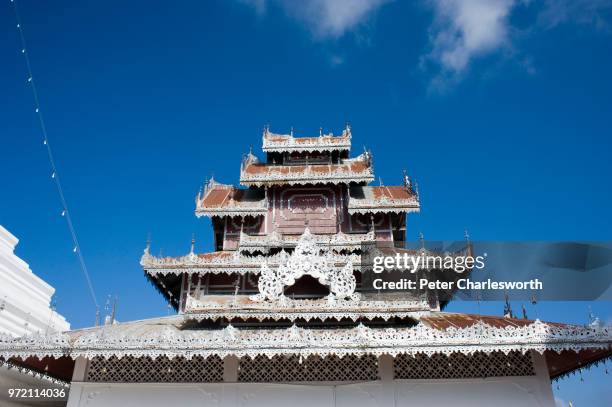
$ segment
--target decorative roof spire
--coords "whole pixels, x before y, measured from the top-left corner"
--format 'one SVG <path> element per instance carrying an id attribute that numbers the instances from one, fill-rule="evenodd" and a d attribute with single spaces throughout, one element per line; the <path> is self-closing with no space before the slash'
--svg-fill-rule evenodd
<path id="1" fill-rule="evenodd" d="M 403 180 L 406 190 L 411 191 L 412 189 L 412 183 L 410 178 L 407 174 L 407 172 L 404 168 L 403 173 Z"/>
<path id="2" fill-rule="evenodd" d="M 195 233 L 192 233 L 191 246 L 190 250 L 190 254 L 193 254 L 195 249 L 195 244 L 196 240 L 195 239 Z"/>
<path id="3" fill-rule="evenodd" d="M 291 126 L 290 130 L 290 134 L 293 138 L 294 134 L 294 128 L 295 127 Z"/>
<path id="4" fill-rule="evenodd" d="M 420 245 L 422 250 L 425 250 L 425 245 L 424 234 L 421 232 L 419 232 L 419 237 Z"/>
<path id="5" fill-rule="evenodd" d="M 470 236 L 467 229 L 465 229 L 464 232 L 464 237 L 467 243 L 470 243 Z"/>
<path id="6" fill-rule="evenodd" d="M 150 231 L 147 235 L 146 245 L 145 248 L 144 252 L 147 254 L 151 253 L 150 252 L 151 242 L 151 235 Z"/>
<path id="7" fill-rule="evenodd" d="M 319 137 L 322 137 L 323 135 L 323 129 L 321 126 L 319 129 Z"/>
<path id="8" fill-rule="evenodd" d="M 509 299 L 508 293 L 506 291 L 505 296 L 504 315 L 504 317 L 509 318 L 514 318 L 514 316 Z"/>

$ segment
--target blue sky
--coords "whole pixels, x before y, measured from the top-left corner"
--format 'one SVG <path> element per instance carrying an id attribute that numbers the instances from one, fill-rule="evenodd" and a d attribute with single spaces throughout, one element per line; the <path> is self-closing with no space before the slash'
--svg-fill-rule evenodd
<path id="1" fill-rule="evenodd" d="M 429 239 L 461 239 L 465 228 L 477 240 L 611 240 L 612 232 L 610 173 L 612 90 L 612 2 L 608 0 L 488 1 L 425 0 L 418 2 L 367 0 L 323 2 L 255 1 L 161 2 L 43 2 L 20 0 L 19 4 L 42 107 L 66 195 L 100 304 L 110 294 L 119 296 L 119 319 L 123 321 L 168 314 L 161 296 L 146 282 L 138 263 L 148 231 L 153 235 L 153 252 L 176 256 L 187 252 L 192 232 L 196 233 L 198 251 L 212 250 L 209 222 L 193 216 L 195 193 L 210 174 L 222 182 L 237 183 L 240 158 L 251 146 L 259 153 L 262 126 L 269 122 L 273 131 L 287 132 L 292 125 L 298 135 L 317 135 L 319 127 L 337 133 L 351 121 L 355 153 L 364 145 L 372 149 L 376 173 L 387 184 L 399 183 L 404 168 L 419 182 L 423 212 L 408 219 L 409 236 L 416 239 L 421 230 Z M 42 142 L 10 2 L 0 7 L 1 223 L 21 239 L 17 252 L 37 273 L 56 287 L 58 309 L 76 328 L 93 324 L 95 312 L 70 241 Z M 558 398 L 589 406 L 611 397 L 608 377 L 598 368 L 585 374 L 586 386 L 573 379 L 561 381 Z M 543 319 L 585 323 L 588 304 L 541 304 L 537 313 Z M 609 322 L 610 303 L 591 303 L 594 312 Z M 448 309 L 477 312 L 475 304 L 454 304 Z M 486 304 L 479 311 L 500 314 L 501 304 Z"/>

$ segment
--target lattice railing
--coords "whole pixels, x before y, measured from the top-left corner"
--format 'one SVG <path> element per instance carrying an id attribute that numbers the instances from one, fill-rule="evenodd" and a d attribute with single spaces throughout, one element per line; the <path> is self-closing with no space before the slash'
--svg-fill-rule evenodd
<path id="1" fill-rule="evenodd" d="M 511 352 L 507 355 L 502 352 L 493 352 L 489 354 L 478 352 L 472 355 L 456 353 L 449 356 L 442 354 L 437 354 L 430 356 L 419 354 L 415 356 L 405 355 L 397 355 L 394 360 L 394 379 L 448 379 L 517 376 L 531 376 L 535 374 L 531 357 L 529 353 Z"/>
<path id="2" fill-rule="evenodd" d="M 316 356 L 301 359 L 301 357 L 295 356 L 277 356 L 270 358 L 263 356 L 258 356 L 252 359 L 247 357 L 240 358 L 238 377 L 238 382 L 306 382 L 329 381 L 366 381 L 378 380 L 378 365 L 376 356 L 346 356 L 341 358 L 337 356 L 328 356 L 323 358 Z"/>
<path id="3" fill-rule="evenodd" d="M 147 382 L 168 383 L 191 382 L 221 382 L 223 378 L 223 360 L 217 356 L 206 358 L 196 356 L 189 360 L 179 357 L 172 359 L 165 357 L 159 357 L 154 360 L 149 357 L 124 357 L 120 359 L 113 357 L 106 359 L 99 357 L 92 359 L 89 363 L 86 376 L 86 381 L 91 382 Z"/>

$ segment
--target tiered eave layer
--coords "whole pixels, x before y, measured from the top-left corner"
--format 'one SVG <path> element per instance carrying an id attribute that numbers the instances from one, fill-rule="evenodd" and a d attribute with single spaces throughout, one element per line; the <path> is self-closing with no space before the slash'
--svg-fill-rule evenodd
<path id="1" fill-rule="evenodd" d="M 308 152 L 319 152 L 346 151 L 350 150 L 351 144 L 351 135 L 350 131 L 346 130 L 339 136 L 333 136 L 332 134 L 322 135 L 318 137 L 295 137 L 290 135 L 275 134 L 265 130 L 263 137 L 263 151 L 268 152 L 291 153 L 295 152 L 299 153 Z"/>
<path id="2" fill-rule="evenodd" d="M 374 177 L 372 168 L 369 162 L 358 158 L 339 164 L 282 165 L 275 165 L 259 163 L 251 163 L 243 167 L 240 176 L 240 183 L 247 186 L 295 185 L 318 184 L 336 184 L 367 183 L 373 181 Z"/>
<path id="3" fill-rule="evenodd" d="M 238 329 L 231 326 L 217 330 L 186 329 L 183 317 L 179 316 L 124 323 L 51 335 L 34 335 L 18 338 L 0 338 L 0 357 L 7 359 L 13 358 L 46 357 L 120 357 L 184 357 L 189 359 L 195 356 L 207 357 L 216 355 L 222 357 L 230 355 L 254 357 L 260 355 L 272 356 L 293 354 L 326 356 L 331 355 L 358 355 L 441 354 L 487 352 L 500 351 L 506 353 L 513 351 L 526 352 L 532 350 L 542 353 L 546 351 L 561 352 L 565 350 L 578 351 L 585 349 L 601 349 L 609 356 L 612 343 L 612 333 L 608 327 L 595 326 L 587 327 L 505 318 L 434 312 L 421 318 L 416 326 L 401 328 L 372 328 L 359 324 L 356 328 L 332 329 L 307 329 L 294 326 L 284 329 Z"/>
<path id="4" fill-rule="evenodd" d="M 349 214 L 387 213 L 418 212 L 420 208 L 419 199 L 415 192 L 403 186 L 354 186 L 350 188 L 349 195 L 348 210 Z"/>

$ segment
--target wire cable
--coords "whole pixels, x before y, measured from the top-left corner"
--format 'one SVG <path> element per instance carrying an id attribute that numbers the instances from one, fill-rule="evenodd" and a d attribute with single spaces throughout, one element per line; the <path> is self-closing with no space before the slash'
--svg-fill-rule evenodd
<path id="1" fill-rule="evenodd" d="M 41 130 L 43 137 L 43 143 L 46 148 L 47 154 L 51 168 L 51 178 L 54 180 L 62 208 L 62 216 L 66 218 L 66 221 L 74 246 L 73 252 L 77 255 L 81 269 L 85 278 L 93 302 L 98 312 L 99 307 L 93 284 L 84 259 L 68 206 L 63 190 L 58 171 L 55 162 L 49 139 L 47 130 L 41 109 L 39 97 L 32 72 L 32 69 L 27 47 L 20 15 L 16 0 L 10 0 L 14 7 L 13 7 L 16 20 L 16 25 L 19 35 L 22 48 L 21 52 L 24 57 L 28 74 L 27 81 L 32 92 L 35 106 L 35 112 L 38 117 Z"/>

